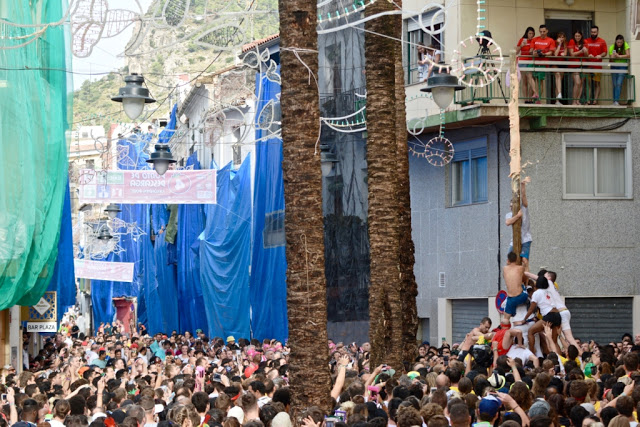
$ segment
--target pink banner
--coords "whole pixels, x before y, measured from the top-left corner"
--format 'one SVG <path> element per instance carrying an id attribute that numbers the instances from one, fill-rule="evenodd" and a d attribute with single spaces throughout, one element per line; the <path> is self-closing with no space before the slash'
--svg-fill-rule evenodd
<path id="1" fill-rule="evenodd" d="M 134 263 L 124 262 L 117 262 L 95 261 L 79 259 L 74 259 L 74 263 L 75 277 L 88 279 L 124 282 L 133 282 Z"/>
<path id="2" fill-rule="evenodd" d="M 216 204 L 216 170 L 190 170 L 168 171 L 162 177 L 153 170 L 111 171 L 97 171 L 89 169 L 80 170 L 78 181 L 80 203 L 153 204 Z"/>

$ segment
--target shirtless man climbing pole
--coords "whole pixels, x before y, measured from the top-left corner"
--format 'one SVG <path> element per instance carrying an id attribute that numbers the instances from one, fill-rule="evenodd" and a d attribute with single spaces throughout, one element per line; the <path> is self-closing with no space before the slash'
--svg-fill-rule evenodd
<path id="1" fill-rule="evenodd" d="M 517 256 L 515 252 L 509 252 L 507 261 L 507 265 L 503 267 L 503 276 L 506 284 L 508 297 L 507 297 L 505 309 L 505 320 L 509 320 L 511 316 L 515 316 L 517 307 L 518 306 L 526 303 L 528 299 L 528 295 L 522 281 L 526 279 L 524 275 L 525 271 L 525 267 L 517 264 Z"/>

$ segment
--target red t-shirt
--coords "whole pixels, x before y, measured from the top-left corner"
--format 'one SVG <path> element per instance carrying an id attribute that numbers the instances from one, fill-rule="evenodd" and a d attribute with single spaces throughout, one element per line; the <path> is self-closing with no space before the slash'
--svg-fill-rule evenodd
<path id="1" fill-rule="evenodd" d="M 597 56 L 607 52 L 608 51 L 608 47 L 606 43 L 603 39 L 598 37 L 595 41 L 589 37 L 584 39 L 584 46 L 587 47 L 589 55 Z M 589 62 L 601 62 L 603 58 L 589 58 Z M 602 67 L 589 67 L 592 68 L 599 69 Z"/>
<path id="2" fill-rule="evenodd" d="M 569 41 L 568 48 L 569 52 L 571 52 L 581 51 L 581 49 L 576 43 L 574 39 L 573 39 Z M 570 56 L 570 53 L 566 54 L 571 57 L 569 58 L 571 59 L 568 60 L 576 62 L 581 60 L 579 58 L 586 56 L 583 52 L 580 52 L 580 54 L 576 56 Z M 570 67 L 572 68 L 576 68 L 579 66 L 577 65 L 573 66 Z"/>
<path id="3" fill-rule="evenodd" d="M 504 329 L 501 327 L 499 328 L 498 328 L 492 340 L 493 341 L 498 343 L 498 354 L 499 356 L 506 355 L 508 351 L 511 346 L 511 343 L 507 343 L 508 345 L 506 351 L 503 347 L 504 336 L 505 334 L 509 329 L 509 328 Z"/>
<path id="4" fill-rule="evenodd" d="M 555 58 L 548 58 L 551 60 L 559 61 L 563 61 L 567 60 L 566 55 L 568 55 L 568 48 L 566 44 L 565 45 L 561 45 L 559 50 L 558 51 L 557 55 L 554 48 L 554 54 L 551 56 L 559 56 Z M 557 45 L 556 48 L 558 47 Z"/>
<path id="5" fill-rule="evenodd" d="M 541 50 L 543 54 L 551 51 L 555 50 L 556 46 L 555 41 L 551 37 L 547 37 L 543 39 L 539 37 L 535 37 L 532 41 L 533 46 L 533 50 Z"/>
<path id="6" fill-rule="evenodd" d="M 520 56 L 530 56 L 531 54 L 532 40 L 528 40 L 527 38 L 520 38 L 516 46 L 521 48 Z"/>

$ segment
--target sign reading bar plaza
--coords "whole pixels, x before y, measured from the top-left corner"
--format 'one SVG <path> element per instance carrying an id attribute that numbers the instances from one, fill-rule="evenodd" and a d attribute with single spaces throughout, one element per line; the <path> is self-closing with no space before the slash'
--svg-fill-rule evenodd
<path id="1" fill-rule="evenodd" d="M 127 282 L 133 282 L 134 264 L 133 262 L 118 262 L 96 261 L 78 259 L 74 259 L 74 269 L 76 278 L 82 278 L 96 280 Z"/>
<path id="2" fill-rule="evenodd" d="M 133 170 L 99 171 L 85 169 L 81 171 L 78 179 L 79 191 L 80 203 L 152 204 L 216 204 L 216 170 L 189 170 L 167 171 L 163 176 L 159 175 L 153 170 Z"/>
<path id="3" fill-rule="evenodd" d="M 57 330 L 57 322 L 27 322 L 27 332 L 51 333 L 55 333 Z"/>

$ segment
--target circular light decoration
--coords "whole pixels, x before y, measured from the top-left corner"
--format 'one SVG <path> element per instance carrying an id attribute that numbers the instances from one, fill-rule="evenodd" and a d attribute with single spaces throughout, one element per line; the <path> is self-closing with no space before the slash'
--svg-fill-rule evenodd
<path id="1" fill-rule="evenodd" d="M 481 88 L 488 86 L 497 79 L 504 65 L 504 59 L 501 48 L 493 39 L 482 34 L 463 39 L 459 44 L 459 48 L 453 51 L 451 66 L 452 73 L 456 75 L 460 83 L 468 87 Z M 462 49 L 475 45 L 476 43 L 480 49 L 480 52 L 486 52 L 470 58 L 462 58 Z"/>
<path id="2" fill-rule="evenodd" d="M 443 4 L 429 3 L 423 7 L 418 17 L 418 21 L 419 25 L 423 31 L 432 36 L 443 33 L 445 29 L 447 21 L 446 16 L 447 11 Z M 438 9 L 431 17 L 430 22 L 427 22 L 428 28 L 423 21 L 423 15 L 428 11 L 430 12 L 434 9 Z M 440 15 L 444 15 L 442 19 L 442 26 L 438 29 L 434 29 L 436 24 L 436 20 Z"/>
<path id="3" fill-rule="evenodd" d="M 436 136 L 428 141 L 425 147 L 425 152 L 424 156 L 431 165 L 436 166 L 444 166 L 449 163 L 450 163 L 453 158 L 455 151 L 453 145 L 450 140 L 449 140 L 443 136 Z"/>

